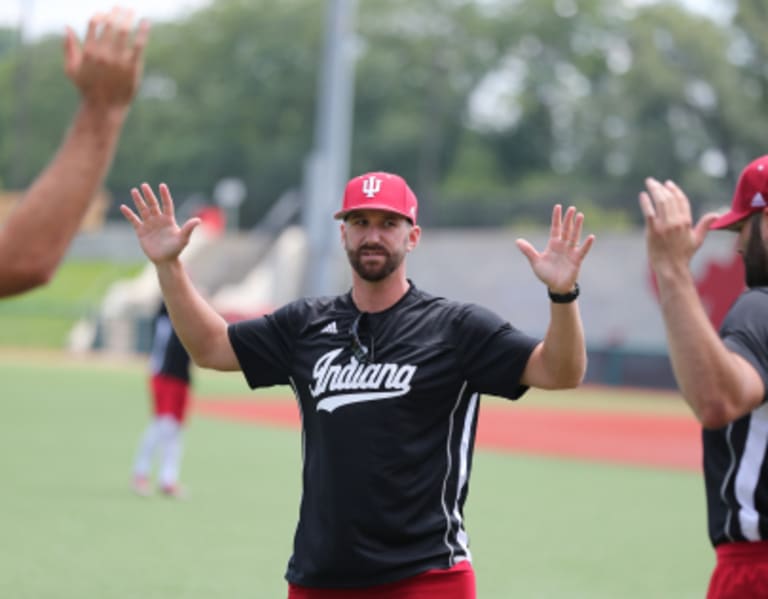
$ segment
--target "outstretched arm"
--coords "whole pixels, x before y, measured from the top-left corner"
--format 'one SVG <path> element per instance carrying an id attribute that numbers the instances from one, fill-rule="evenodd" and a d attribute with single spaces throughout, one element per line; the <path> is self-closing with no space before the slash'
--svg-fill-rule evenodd
<path id="1" fill-rule="evenodd" d="M 521 382 L 525 385 L 547 389 L 571 388 L 581 383 L 586 372 L 587 358 L 584 333 L 577 301 L 566 303 L 551 303 L 549 325 L 543 341 L 533 351 L 526 366 Z M 527 240 L 517 239 L 518 247 L 528 259 L 537 277 L 555 294 L 566 294 L 575 290 L 581 265 L 594 241 L 594 235 L 590 235 L 580 244 L 584 216 L 573 207 L 568 208 L 563 218 L 561 205 L 556 205 L 553 210 L 549 241 L 543 252 L 539 253 Z"/>
<path id="2" fill-rule="evenodd" d="M 670 180 L 663 184 L 649 177 L 646 181 L 646 190 L 640 194 L 640 205 L 646 220 L 646 240 L 649 258 L 658 283 L 661 310 L 665 324 L 672 367 L 682 395 L 705 428 L 719 428 L 754 409 L 763 400 L 764 388 L 760 375 L 744 358 L 728 350 L 713 327 L 699 298 L 689 266 L 690 260 L 703 242 L 711 224 L 718 216 L 713 213 L 706 214 L 693 227 L 689 201 L 681 189 Z"/>
<path id="3" fill-rule="evenodd" d="M 162 293 L 174 328 L 193 361 L 199 366 L 220 370 L 232 371 L 241 369 L 229 339 L 227 322 L 209 305 L 195 288 L 188 276 L 180 259 L 181 252 L 187 245 L 193 230 L 200 222 L 200 218 L 190 218 L 180 229 L 176 222 L 172 197 L 166 184 L 159 185 L 160 203 L 149 184 L 141 184 L 141 190 L 134 188 L 131 193 L 138 215 L 125 205 L 121 205 L 120 210 L 134 228 L 142 248 L 147 256 L 155 264 Z"/>
<path id="4" fill-rule="evenodd" d="M 0 297 L 18 294 L 47 283 L 55 272 L 79 227 L 86 211 L 108 172 L 130 104 L 139 85 L 149 27 L 143 20 L 134 35 L 132 13 L 115 7 L 108 15 L 98 14 L 90 20 L 86 37 L 81 46 L 72 30 L 67 31 L 65 39 L 65 72 L 80 92 L 81 100 L 68 132 L 52 160 L 31 185 L 0 231 Z"/>

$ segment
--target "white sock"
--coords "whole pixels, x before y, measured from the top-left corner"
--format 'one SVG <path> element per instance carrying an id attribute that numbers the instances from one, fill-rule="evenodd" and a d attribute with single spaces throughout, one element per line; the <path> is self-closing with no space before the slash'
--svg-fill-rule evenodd
<path id="1" fill-rule="evenodd" d="M 161 419 L 154 419 L 146 428 L 139 445 L 134 462 L 134 476 L 150 477 L 153 459 L 161 439 L 162 431 L 162 423 Z"/>
<path id="2" fill-rule="evenodd" d="M 162 427 L 161 448 L 162 452 L 159 479 L 160 486 L 173 486 L 178 484 L 179 479 L 181 462 L 183 454 L 183 436 L 181 423 L 170 417 L 164 417 L 162 420 Z"/>

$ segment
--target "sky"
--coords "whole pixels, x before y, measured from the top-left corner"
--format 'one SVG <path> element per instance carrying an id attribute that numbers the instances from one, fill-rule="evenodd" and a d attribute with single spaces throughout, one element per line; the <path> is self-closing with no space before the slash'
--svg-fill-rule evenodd
<path id="1" fill-rule="evenodd" d="M 0 25 L 18 27 L 22 22 L 26 38 L 33 39 L 49 33 L 62 34 L 68 24 L 81 36 L 85 32 L 88 20 L 94 13 L 107 11 L 117 4 L 124 7 L 133 9 L 137 18 L 146 17 L 153 21 L 164 21 L 183 16 L 208 3 L 208 0 L 27 0 L 0 0 Z"/>

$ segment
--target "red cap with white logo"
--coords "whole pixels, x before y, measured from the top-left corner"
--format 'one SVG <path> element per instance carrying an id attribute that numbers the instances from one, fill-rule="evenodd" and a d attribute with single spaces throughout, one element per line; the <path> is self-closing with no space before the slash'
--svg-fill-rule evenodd
<path id="1" fill-rule="evenodd" d="M 741 173 L 733 196 L 730 210 L 721 216 L 710 225 L 710 229 L 725 229 L 734 228 L 744 219 L 754 213 L 762 210 L 768 206 L 768 155 L 756 159 L 746 166 Z"/>
<path id="2" fill-rule="evenodd" d="M 416 196 L 401 176 L 384 172 L 372 172 L 355 177 L 347 183 L 344 195 L 342 209 L 334 215 L 334 219 L 344 219 L 349 212 L 356 210 L 381 210 L 396 213 L 408 219 L 415 225 L 417 220 L 418 204 Z"/>

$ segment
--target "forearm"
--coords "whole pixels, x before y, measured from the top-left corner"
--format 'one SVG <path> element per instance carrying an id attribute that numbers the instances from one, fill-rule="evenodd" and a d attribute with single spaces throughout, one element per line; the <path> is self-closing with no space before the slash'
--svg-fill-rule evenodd
<path id="1" fill-rule="evenodd" d="M 724 426 L 736 416 L 733 410 L 742 392 L 742 377 L 737 363 L 732 353 L 725 346 L 710 322 L 696 290 L 690 271 L 683 267 L 656 275 L 659 285 L 661 310 L 666 325 L 669 353 L 672 367 L 682 395 L 702 424 L 707 428 Z"/>
<path id="2" fill-rule="evenodd" d="M 3 258 L 0 268 L 0 296 L 9 295 L 43 284 L 52 276 L 81 224 L 83 217 L 109 169 L 126 114 L 127 108 L 104 110 L 81 105 L 59 149 L 51 162 L 32 184 L 19 204 L 11 214 L 0 234 L 0 254 Z"/>
<path id="3" fill-rule="evenodd" d="M 548 381 L 547 388 L 571 388 L 579 385 L 582 381 L 586 371 L 587 357 L 583 327 L 577 302 L 565 304 L 551 303 L 550 312 L 550 323 L 541 346 L 541 363 Z"/>
<path id="4" fill-rule="evenodd" d="M 176 260 L 156 265 L 159 283 L 175 331 L 194 362 L 200 366 L 222 370 L 235 370 L 239 367 L 230 344 L 227 331 L 228 326 L 225 320 L 211 307 L 194 287 L 180 260 Z"/>

